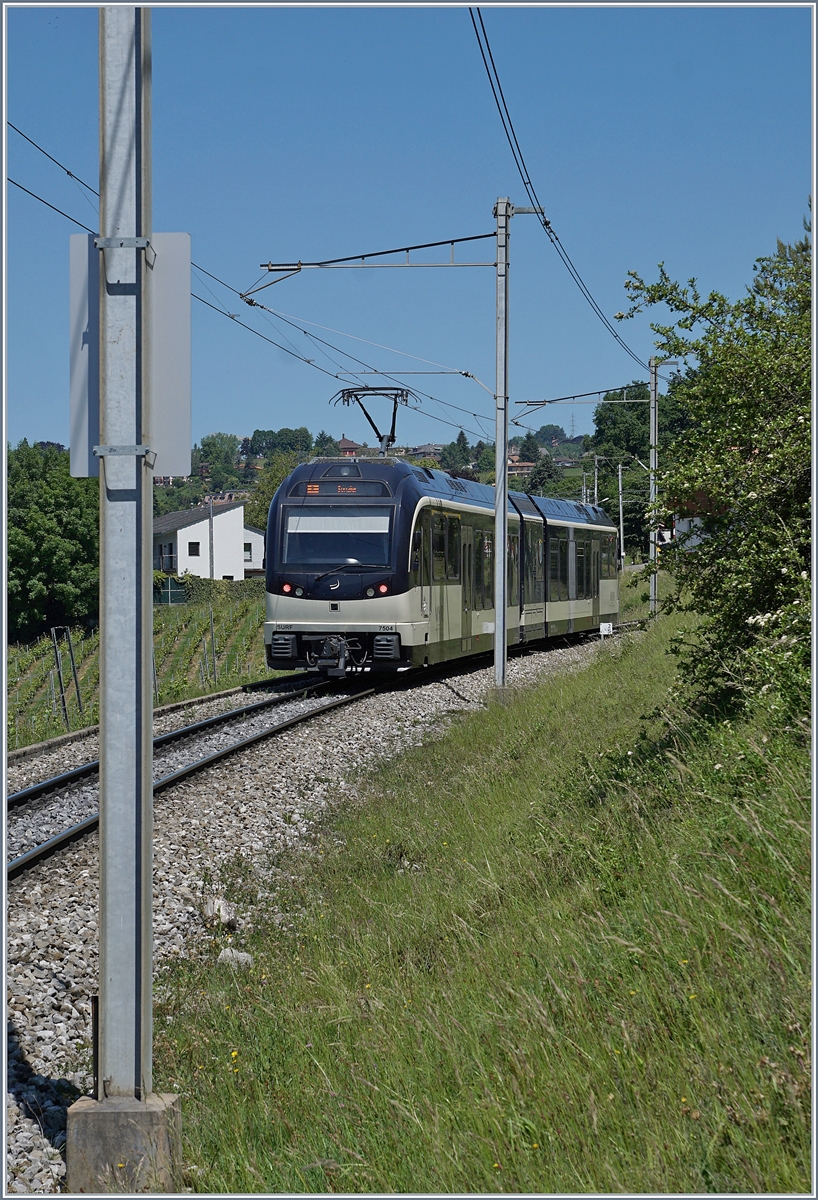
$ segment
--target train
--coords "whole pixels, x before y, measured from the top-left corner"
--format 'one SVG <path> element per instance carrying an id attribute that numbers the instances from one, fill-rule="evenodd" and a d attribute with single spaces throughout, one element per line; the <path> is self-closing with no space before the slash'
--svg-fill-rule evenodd
<path id="1" fill-rule="evenodd" d="M 270 504 L 266 534 L 266 617 L 263 629 L 268 668 L 313 671 L 329 677 L 407 671 L 492 650 L 495 626 L 494 579 L 494 488 L 388 456 L 376 458 L 316 458 L 299 466 L 281 483 Z M 601 624 L 619 620 L 618 539 L 616 526 L 599 506 L 511 491 L 508 497 L 507 592 L 507 645 L 536 643 L 556 636 L 599 629 Z"/>

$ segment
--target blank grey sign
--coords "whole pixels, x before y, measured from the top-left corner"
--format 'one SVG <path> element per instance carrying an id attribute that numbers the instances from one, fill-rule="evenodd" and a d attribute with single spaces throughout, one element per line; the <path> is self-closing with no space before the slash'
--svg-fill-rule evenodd
<path id="1" fill-rule="evenodd" d="M 72 234 L 70 238 L 69 263 L 70 267 L 69 306 L 70 376 L 70 472 L 73 477 L 99 477 L 99 461 L 93 454 L 93 446 L 100 443 L 99 408 L 99 290 L 100 252 L 95 248 L 93 235 Z"/>
<path id="2" fill-rule="evenodd" d="M 191 467 L 191 322 L 190 299 L 190 235 L 185 233 L 151 235 L 148 252 L 146 334 L 150 367 L 143 410 L 146 415 L 141 437 L 155 458 L 150 468 L 152 475 L 188 475 Z M 70 330 L 70 429 L 71 475 L 75 477 L 99 477 L 99 460 L 93 453 L 93 446 L 100 444 L 99 318 L 100 250 L 95 248 L 93 235 L 71 235 L 69 312 Z"/>
<path id="3" fill-rule="evenodd" d="M 144 441 L 157 456 L 151 470 L 153 475 L 189 475 L 191 467 L 191 300 L 190 235 L 186 233 L 156 233 L 150 239 L 155 258 L 148 250 L 148 331 L 151 368 L 147 426 L 143 431 Z"/>

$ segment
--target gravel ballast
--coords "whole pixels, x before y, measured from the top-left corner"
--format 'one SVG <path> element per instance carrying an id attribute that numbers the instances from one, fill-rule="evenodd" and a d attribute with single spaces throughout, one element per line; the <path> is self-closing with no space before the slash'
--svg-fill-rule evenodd
<path id="1" fill-rule="evenodd" d="M 482 706 L 495 678 L 492 665 L 372 695 L 259 743 L 156 796 L 154 842 L 154 956 L 157 969 L 179 957 L 206 951 L 214 938 L 213 925 L 233 906 L 219 905 L 216 881 L 237 855 L 261 866 L 272 864 L 281 852 L 306 842 L 332 802 L 356 795 L 356 778 L 380 761 L 441 734 L 452 714 Z M 53 1193 L 63 1188 L 66 1109 L 79 1094 L 90 1092 L 90 997 L 97 992 L 98 840 L 95 833 L 8 886 L 7 971 L 9 1028 L 7 1188 L 11 1192 Z M 508 684 L 515 689 L 586 666 L 598 649 L 598 640 L 523 653 L 508 660 Z M 8 789 L 16 790 L 97 756 L 89 739 L 14 765 Z M 185 754 L 201 758 L 206 752 L 197 739 L 195 754 L 182 743 L 164 748 L 161 770 L 158 753 L 155 777 L 169 773 Z M 322 705 L 330 698 L 318 696 L 276 706 L 253 719 L 272 725 L 284 719 L 291 704 Z M 198 705 L 195 712 L 166 714 L 162 732 L 209 714 Z M 240 952 L 249 917 L 229 913 L 234 949 Z M 226 743 L 239 739 L 233 724 L 209 735 Z M 213 702 L 213 712 L 236 706 L 231 699 Z"/>

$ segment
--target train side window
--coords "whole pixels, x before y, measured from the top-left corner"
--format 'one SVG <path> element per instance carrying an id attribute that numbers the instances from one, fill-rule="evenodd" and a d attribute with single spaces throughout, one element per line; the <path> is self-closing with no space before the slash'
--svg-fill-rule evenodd
<path id="1" fill-rule="evenodd" d="M 610 578 L 610 562 L 611 558 L 610 539 L 604 536 L 600 544 L 600 578 L 605 579 Z"/>
<path id="2" fill-rule="evenodd" d="M 585 576 L 586 559 L 585 552 L 585 543 L 582 541 L 576 541 L 576 599 L 586 599 Z"/>
<path id="3" fill-rule="evenodd" d="M 420 584 L 421 580 L 421 561 L 423 545 L 423 533 L 420 518 L 413 533 L 410 557 L 410 571 L 412 578 L 413 585 L 416 586 Z"/>
<path id="4" fill-rule="evenodd" d="M 560 540 L 559 550 L 560 554 L 559 586 L 560 592 L 560 600 L 569 600 L 569 547 L 571 544 L 568 540 Z"/>
<path id="5" fill-rule="evenodd" d="M 582 599 L 591 599 L 593 595 L 592 582 L 592 543 L 588 540 L 584 540 L 581 544 L 583 549 L 583 562 L 581 571 L 578 562 L 578 598 L 581 590 Z"/>
<path id="6" fill-rule="evenodd" d="M 459 518 L 448 517 L 447 522 L 448 532 L 447 537 L 446 560 L 446 578 L 454 581 L 460 580 L 460 522 Z"/>
<path id="7" fill-rule="evenodd" d="M 483 600 L 483 530 L 475 530 L 474 535 L 474 606 L 477 611 L 485 607 Z"/>
<path id="8" fill-rule="evenodd" d="M 555 602 L 560 599 L 559 590 L 559 579 L 560 561 L 559 552 L 560 544 L 558 539 L 552 537 L 549 548 L 549 581 L 548 598 L 550 602 Z"/>
<path id="9" fill-rule="evenodd" d="M 510 607 L 519 603 L 519 537 L 511 534 L 508 539 L 507 580 L 507 602 Z"/>
<path id="10" fill-rule="evenodd" d="M 446 575 L 446 517 L 439 513 L 434 513 L 432 520 L 432 545 L 433 567 L 433 581 L 439 581 L 444 580 Z"/>

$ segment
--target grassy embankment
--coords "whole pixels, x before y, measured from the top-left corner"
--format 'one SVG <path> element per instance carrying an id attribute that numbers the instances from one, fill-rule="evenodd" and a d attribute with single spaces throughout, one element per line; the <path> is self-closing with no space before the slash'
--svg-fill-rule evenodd
<path id="1" fill-rule="evenodd" d="M 200 1192 L 405 1191 L 422 1192 L 799 1191 L 809 1190 L 809 760 L 803 737 L 753 720 L 695 727 L 680 716 L 642 718 L 665 700 L 674 675 L 667 647 L 680 618 L 665 618 L 644 635 L 602 648 L 592 666 L 456 720 L 442 739 L 405 754 L 362 782 L 359 806 L 328 819 L 312 850 L 289 865 L 302 882 L 280 890 L 292 930 L 259 920 L 248 942 L 255 964 L 244 973 L 206 963 L 181 963 L 163 978 L 157 1015 L 156 1086 L 182 1090 L 188 1183 Z M 264 878 L 236 868 L 231 891 L 246 912 Z"/>
<path id="2" fill-rule="evenodd" d="M 209 602 L 154 607 L 154 658 L 156 669 L 156 705 L 197 697 L 275 675 L 266 667 L 263 642 L 264 600 L 262 590 L 260 595 L 213 602 L 215 645 L 215 673 L 213 665 Z M 50 635 L 28 645 L 11 645 L 8 650 L 8 749 L 27 745 L 67 732 L 59 694 L 55 658 Z M 99 722 L 99 634 L 76 628 L 71 631 L 83 708 L 79 710 L 66 641 L 60 643 L 70 729 L 79 729 Z"/>

